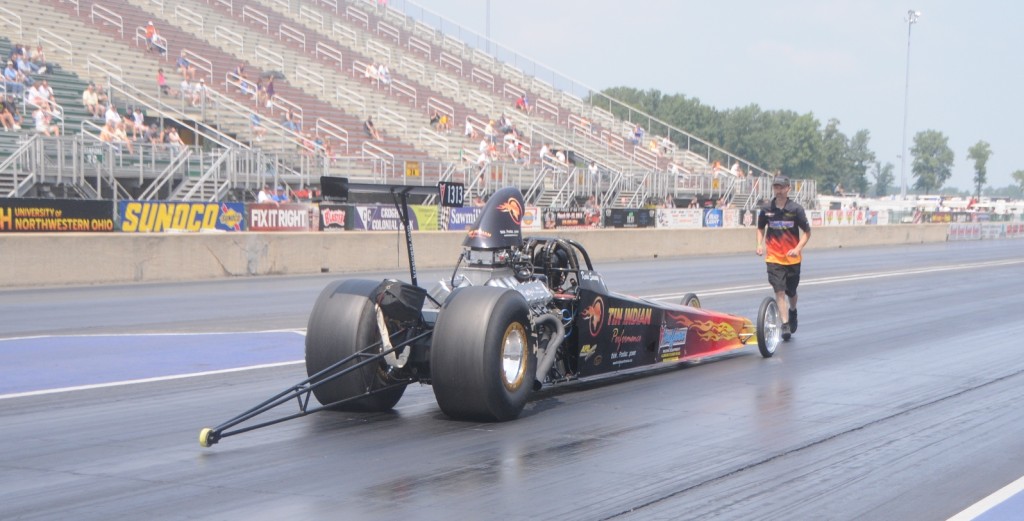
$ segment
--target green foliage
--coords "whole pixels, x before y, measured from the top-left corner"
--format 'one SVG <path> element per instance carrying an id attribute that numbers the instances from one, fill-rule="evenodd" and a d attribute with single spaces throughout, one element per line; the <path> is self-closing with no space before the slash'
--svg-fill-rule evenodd
<path id="1" fill-rule="evenodd" d="M 884 166 L 876 160 L 873 165 L 873 176 L 875 180 L 875 196 L 882 197 L 887 195 L 895 180 L 894 173 L 894 164 L 886 162 Z"/>
<path id="2" fill-rule="evenodd" d="M 870 133 L 863 129 L 850 138 L 839 130 L 839 120 L 830 120 L 824 125 L 810 113 L 804 114 L 783 110 L 766 111 L 754 104 L 727 110 L 719 110 L 701 103 L 699 99 L 679 94 L 666 95 L 657 90 L 641 90 L 629 87 L 615 87 L 604 90 L 603 94 L 620 102 L 612 102 L 597 95 L 591 98 L 592 104 L 609 110 L 618 117 L 644 126 L 649 135 L 664 135 L 668 130 L 664 125 L 640 115 L 639 111 L 721 148 L 770 172 L 778 170 L 794 178 L 816 180 L 821 188 L 831 190 L 839 182 L 848 190 L 866 193 L 869 183 L 866 172 L 875 162 L 875 154 L 869 149 Z M 724 158 L 693 141 L 687 142 L 683 136 L 672 133 L 675 143 L 713 161 L 726 162 Z"/>
<path id="3" fill-rule="evenodd" d="M 973 179 L 975 187 L 975 194 L 980 196 L 982 189 L 987 181 L 987 162 L 992 154 L 992 150 L 987 142 L 981 140 L 968 149 L 968 158 L 974 161 L 975 167 L 975 174 Z"/>
<path id="4" fill-rule="evenodd" d="M 912 174 L 916 179 L 914 187 L 924 191 L 928 195 L 934 190 L 938 190 L 952 176 L 952 168 L 955 157 L 954 152 L 949 148 L 948 139 L 943 133 L 935 130 L 925 130 L 917 133 L 914 137 L 914 142 L 911 152 L 914 158 L 912 169 Z"/>
<path id="5" fill-rule="evenodd" d="M 1024 170 L 1017 170 L 1012 173 L 1012 178 L 1016 181 L 1018 189 L 1022 192 L 1024 192 Z"/>

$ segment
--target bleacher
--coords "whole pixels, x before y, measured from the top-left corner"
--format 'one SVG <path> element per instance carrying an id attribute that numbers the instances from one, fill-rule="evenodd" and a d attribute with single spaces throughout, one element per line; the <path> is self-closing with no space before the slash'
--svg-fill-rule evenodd
<path id="1" fill-rule="evenodd" d="M 66 109 L 65 132 L 80 135 L 83 143 L 96 141 L 99 128 L 89 123 L 79 97 L 87 81 L 101 85 L 122 110 L 128 105 L 145 106 L 147 117 L 186 130 L 183 136 L 209 158 L 183 166 L 177 178 L 167 172 L 176 159 L 153 152 L 125 159 L 122 152 L 107 170 L 113 190 L 123 190 L 125 196 L 210 197 L 252 190 L 269 174 L 294 185 L 314 184 L 320 174 L 341 175 L 379 182 L 433 183 L 441 179 L 467 182 L 471 193 L 485 193 L 508 184 L 519 185 L 533 205 L 574 205 L 584 194 L 598 194 L 606 205 L 638 206 L 670 196 L 705 190 L 710 197 L 735 196 L 753 200 L 759 188 L 709 169 L 707 158 L 672 143 L 666 150 L 651 151 L 647 141 L 634 145 L 630 139 L 634 125 L 551 84 L 396 9 L 365 0 L 301 3 L 288 0 L 129 0 L 110 2 L 89 0 L 10 0 L 6 6 L 19 14 L 20 31 L 26 41 L 40 41 L 62 71 L 48 76 Z M 479 132 L 503 114 L 509 115 L 522 137 L 530 165 L 504 159 L 481 166 L 475 163 L 478 143 L 461 135 L 467 120 Z M 161 67 L 173 89 L 181 79 L 174 62 L 183 52 L 210 90 L 199 106 L 159 93 L 154 79 Z M 277 94 L 271 107 L 257 107 L 253 96 L 242 93 L 242 88 L 273 76 Z M 168 43 L 166 55 L 147 49 L 144 26 L 151 20 Z M 236 159 L 229 175 L 216 173 L 211 166 L 231 150 L 241 150 L 246 160 Z M 337 157 L 325 162 L 309 144 L 314 137 L 331 138 Z M 389 83 L 365 77 L 366 67 L 375 63 L 388 63 L 392 78 Z M 446 114 L 452 122 L 451 133 L 437 132 L 427 123 L 434 112 Z M 568 161 L 538 160 L 542 144 L 565 153 Z M 268 134 L 256 141 L 249 120 L 258 111 Z M 16 136 L 0 138 L 0 161 L 18 147 Z M 371 141 L 363 130 L 363 121 L 371 115 L 383 139 Z M 304 131 L 296 134 L 280 124 L 283 116 L 294 112 Z M 530 98 L 533 110 L 529 115 L 512 107 L 523 94 Z M 415 161 L 419 178 L 407 178 L 404 166 Z M 601 176 L 587 175 L 589 164 L 599 165 Z M 232 73 L 242 62 L 247 80 Z M 683 172 L 668 174 L 670 163 Z M 4 194 L 15 190 L 0 183 Z"/>

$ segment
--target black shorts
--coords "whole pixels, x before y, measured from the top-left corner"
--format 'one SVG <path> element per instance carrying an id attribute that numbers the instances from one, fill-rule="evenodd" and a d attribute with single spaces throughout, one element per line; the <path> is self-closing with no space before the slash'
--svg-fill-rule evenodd
<path id="1" fill-rule="evenodd" d="M 773 263 L 767 263 L 768 280 L 775 292 L 784 291 L 787 296 L 791 297 L 795 296 L 800 279 L 801 264 L 788 265 L 784 265 Z"/>

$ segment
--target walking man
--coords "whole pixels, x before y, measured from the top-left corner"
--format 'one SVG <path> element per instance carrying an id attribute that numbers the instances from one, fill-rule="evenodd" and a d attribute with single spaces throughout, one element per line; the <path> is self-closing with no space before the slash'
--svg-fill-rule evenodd
<path id="1" fill-rule="evenodd" d="M 774 197 L 760 209 L 757 227 L 757 243 L 756 252 L 758 256 L 765 255 L 769 282 L 774 290 L 776 301 L 783 319 L 782 338 L 788 341 L 797 329 L 797 288 L 799 284 L 803 249 L 810 238 L 811 230 L 804 208 L 796 202 L 789 199 L 790 181 L 787 177 L 777 176 L 772 182 Z M 788 314 L 783 311 L 788 309 Z"/>

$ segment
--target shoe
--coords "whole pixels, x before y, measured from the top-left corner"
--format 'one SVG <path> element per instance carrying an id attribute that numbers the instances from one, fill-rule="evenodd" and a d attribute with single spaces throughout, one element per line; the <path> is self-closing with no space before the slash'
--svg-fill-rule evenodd
<path id="1" fill-rule="evenodd" d="M 785 341 L 789 341 L 791 337 L 791 331 L 788 323 L 784 323 L 782 326 L 782 339 Z"/>
<path id="2" fill-rule="evenodd" d="M 796 333 L 798 325 L 797 318 L 797 309 L 789 309 L 789 318 L 788 322 L 791 333 Z"/>

